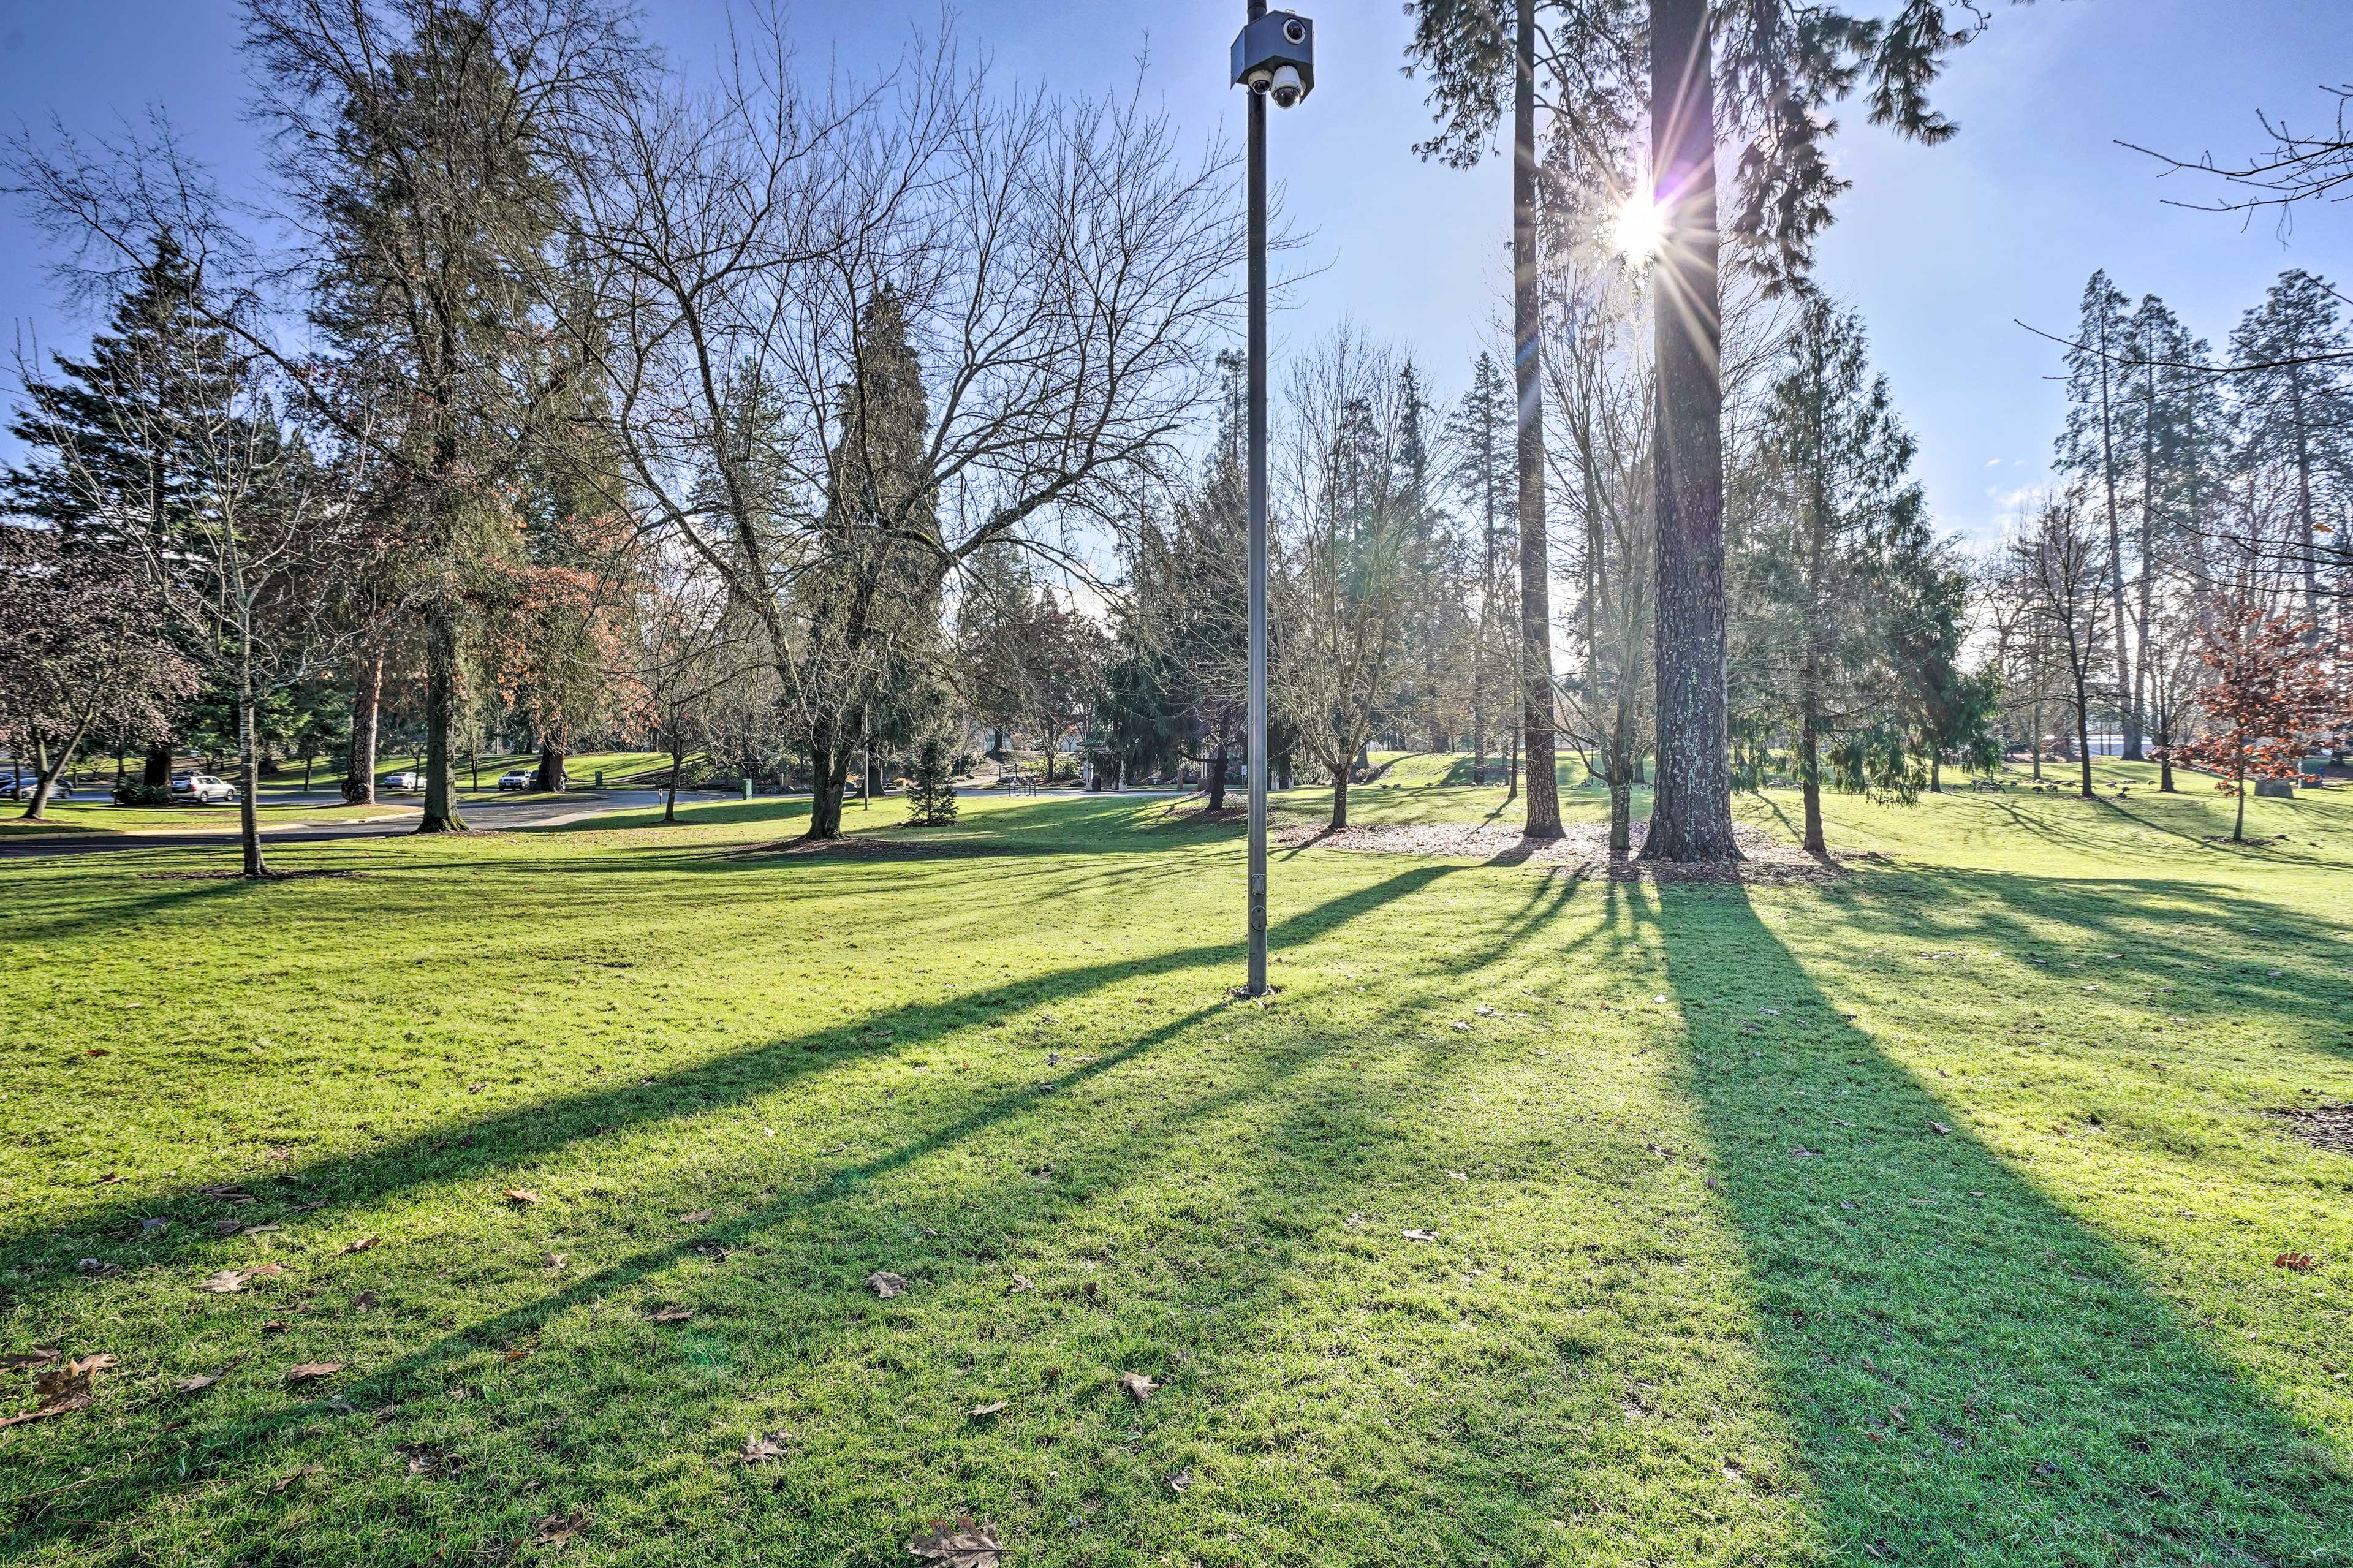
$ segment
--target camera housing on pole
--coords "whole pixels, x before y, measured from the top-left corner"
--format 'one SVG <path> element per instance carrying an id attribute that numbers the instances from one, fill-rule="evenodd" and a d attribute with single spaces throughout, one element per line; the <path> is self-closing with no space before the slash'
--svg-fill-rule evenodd
<path id="1" fill-rule="evenodd" d="M 1274 11 L 1250 20 L 1232 45 L 1232 81 L 1271 97 L 1279 108 L 1293 108 L 1314 89 L 1314 25 L 1308 18 L 1285 11 Z"/>

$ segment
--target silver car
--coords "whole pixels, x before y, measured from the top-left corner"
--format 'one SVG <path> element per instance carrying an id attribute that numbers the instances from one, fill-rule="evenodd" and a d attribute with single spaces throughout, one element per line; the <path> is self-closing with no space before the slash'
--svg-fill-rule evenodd
<path id="1" fill-rule="evenodd" d="M 216 776 L 204 774 L 185 774 L 173 778 L 169 791 L 175 801 L 183 800 L 209 805 L 237 800 L 237 793 L 234 785 Z"/>

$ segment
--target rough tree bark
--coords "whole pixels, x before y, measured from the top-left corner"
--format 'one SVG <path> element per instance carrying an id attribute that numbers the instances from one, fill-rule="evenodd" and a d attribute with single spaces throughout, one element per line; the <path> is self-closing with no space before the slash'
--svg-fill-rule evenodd
<path id="1" fill-rule="evenodd" d="M 427 636 L 425 799 L 417 833 L 462 832 L 470 830 L 459 811 L 450 741 L 456 724 L 459 671 L 458 629 L 452 611 L 438 604 L 428 612 Z"/>
<path id="2" fill-rule="evenodd" d="M 343 799 L 352 805 L 375 805 L 375 799 L 378 735 L 384 662 L 381 648 L 364 654 L 354 679 L 352 700 L 351 736 L 345 777 L 342 789 Z"/>
<path id="3" fill-rule="evenodd" d="M 1651 279 L 1656 353 L 1655 518 L 1655 663 L 1658 762 L 1653 812 L 1641 857 L 1680 862 L 1737 858 L 1730 810 L 1724 557 L 1720 289 L 1712 59 L 1705 0 L 1652 0 L 1651 42 L 1653 181 L 1665 236 Z"/>
<path id="4" fill-rule="evenodd" d="M 1546 524 L 1540 369 L 1541 314 L 1537 290 L 1538 258 L 1535 223 L 1535 45 L 1536 0 L 1518 0 L 1514 105 L 1514 213 L 1515 378 L 1518 401 L 1517 441 L 1520 571 L 1522 752 L 1526 763 L 1525 836 L 1552 840 L 1562 836 L 1555 754 L 1548 554 Z"/>

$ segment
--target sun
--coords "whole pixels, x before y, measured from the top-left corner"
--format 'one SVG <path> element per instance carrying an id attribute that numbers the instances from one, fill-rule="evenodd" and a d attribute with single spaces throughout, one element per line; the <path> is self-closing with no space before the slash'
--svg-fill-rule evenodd
<path id="1" fill-rule="evenodd" d="M 1662 247 L 1665 235 L 1664 215 L 1647 189 L 1637 187 L 1621 205 L 1612 225 L 1612 243 L 1617 251 L 1631 261 L 1649 260 Z"/>

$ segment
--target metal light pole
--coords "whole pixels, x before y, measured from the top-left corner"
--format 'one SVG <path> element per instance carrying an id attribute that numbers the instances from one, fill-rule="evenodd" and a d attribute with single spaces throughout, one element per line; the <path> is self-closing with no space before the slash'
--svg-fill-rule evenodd
<path id="1" fill-rule="evenodd" d="M 1290 12 L 1268 13 L 1266 0 L 1249 0 L 1248 23 L 1232 46 L 1233 81 L 1250 88 L 1247 114 L 1248 273 L 1249 738 L 1248 962 L 1247 995 L 1267 994 L 1267 800 L 1268 769 L 1267 664 L 1268 499 L 1266 108 L 1269 98 L 1285 109 L 1301 101 L 1313 87 L 1313 23 Z"/>

